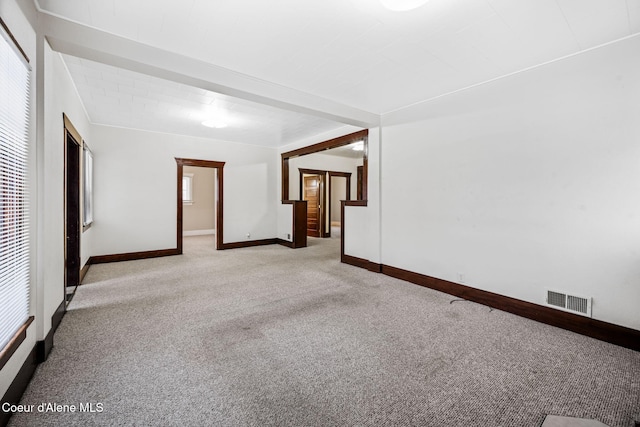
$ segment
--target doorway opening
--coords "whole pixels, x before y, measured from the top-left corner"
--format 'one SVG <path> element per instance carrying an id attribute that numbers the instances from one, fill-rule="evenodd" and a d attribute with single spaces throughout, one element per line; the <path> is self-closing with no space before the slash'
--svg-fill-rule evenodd
<path id="1" fill-rule="evenodd" d="M 303 192 L 303 196 L 302 200 L 307 201 L 307 236 L 314 237 L 321 237 L 324 233 L 324 219 L 325 213 L 324 204 L 324 179 L 323 175 L 317 174 L 303 174 L 303 184 L 302 188 Z"/>
<path id="2" fill-rule="evenodd" d="M 217 168 L 212 168 L 189 166 L 183 166 L 182 204 L 183 208 L 183 250 L 187 252 L 187 248 L 196 249 L 216 248 L 215 237 L 216 208 L 217 193 L 216 182 Z M 190 245 L 184 245 L 186 239 Z"/>
<path id="3" fill-rule="evenodd" d="M 328 214 L 329 230 L 327 237 L 341 237 L 340 233 L 342 222 L 341 200 L 351 201 L 351 173 L 337 172 L 328 172 L 329 178 L 329 191 Z"/>
<path id="4" fill-rule="evenodd" d="M 197 174 L 200 168 L 214 169 L 201 174 L 201 181 L 203 193 L 213 190 L 213 207 L 211 211 L 205 209 L 203 215 L 214 214 L 213 228 L 200 228 L 198 233 L 215 233 L 214 243 L 217 250 L 225 249 L 223 241 L 223 174 L 224 162 L 194 159 L 176 158 L 177 168 L 177 253 L 183 254 L 183 237 L 185 233 L 185 208 L 195 205 L 198 187 Z M 215 183 L 212 187 L 207 186 L 207 181 L 212 178 Z M 197 222 L 198 225 L 187 225 L 187 227 L 202 227 L 203 222 Z M 209 202 L 202 200 L 203 207 Z M 204 221 L 211 219 L 206 217 Z"/>
<path id="5" fill-rule="evenodd" d="M 81 204 L 80 187 L 81 175 L 80 171 L 81 147 L 82 138 L 67 117 L 63 114 L 64 130 L 64 232 L 65 237 L 64 250 L 64 296 L 65 306 L 68 306 L 72 299 L 80 282 L 81 260 L 81 219 L 80 208 Z"/>
<path id="6" fill-rule="evenodd" d="M 368 129 L 360 131 L 287 152 L 281 154 L 281 204 L 292 204 L 292 218 L 291 237 L 289 247 L 294 248 L 307 247 L 306 223 L 307 217 L 306 201 L 290 199 L 290 187 L 292 183 L 290 176 L 290 169 L 296 170 L 292 164 L 298 158 L 317 153 L 321 153 L 336 148 L 341 148 L 353 144 L 358 144 L 358 149 L 362 154 L 361 184 L 358 201 L 347 201 L 347 206 L 367 206 L 368 149 Z M 344 258 L 344 236 L 343 229 L 341 229 L 341 249 L 341 258 Z M 342 222 L 341 227 L 345 227 Z"/>
<path id="7" fill-rule="evenodd" d="M 300 200 L 307 202 L 307 237 L 314 237 L 329 238 L 333 235 L 340 237 L 341 215 L 341 200 L 351 200 L 351 178 L 352 172 L 342 172 L 316 169 L 298 168 L 300 177 L 299 187 L 300 191 Z"/>

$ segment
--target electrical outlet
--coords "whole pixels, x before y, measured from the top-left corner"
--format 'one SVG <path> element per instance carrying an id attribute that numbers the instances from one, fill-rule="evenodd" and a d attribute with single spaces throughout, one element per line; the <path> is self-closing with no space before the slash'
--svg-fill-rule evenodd
<path id="1" fill-rule="evenodd" d="M 287 239 L 290 240 L 291 239 L 291 235 L 289 234 L 287 234 Z"/>
<path id="2" fill-rule="evenodd" d="M 465 274 L 461 272 L 459 272 L 458 275 L 458 281 L 461 283 L 465 283 Z"/>
<path id="3" fill-rule="evenodd" d="M 247 233 L 246 236 L 248 238 L 250 238 L 250 233 Z"/>

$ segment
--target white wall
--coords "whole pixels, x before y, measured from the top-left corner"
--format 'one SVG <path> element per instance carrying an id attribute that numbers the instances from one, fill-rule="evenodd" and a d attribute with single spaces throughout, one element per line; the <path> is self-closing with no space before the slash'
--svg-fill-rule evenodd
<path id="1" fill-rule="evenodd" d="M 372 208 L 359 206 L 357 207 L 347 206 L 345 209 L 345 215 L 343 220 L 345 225 L 344 230 L 344 253 L 347 255 L 370 260 L 374 257 L 374 252 L 368 244 L 370 231 L 368 227 L 369 223 L 369 214 Z"/>
<path id="2" fill-rule="evenodd" d="M 382 179 L 380 165 L 380 160 L 382 147 L 380 137 L 380 128 L 371 128 L 368 134 L 368 167 L 367 206 L 345 206 L 345 225 L 344 240 L 345 254 L 365 259 L 375 263 L 381 263 L 381 253 L 380 232 L 381 228 L 380 219 L 380 184 Z"/>
<path id="3" fill-rule="evenodd" d="M 640 54 L 640 37 L 635 37 L 419 105 L 383 118 L 382 255 L 383 263 L 459 283 L 462 272 L 466 285 L 543 305 L 546 287 L 593 298 L 593 318 L 640 330 L 640 315 L 636 307 L 640 297 L 640 205 L 636 197 L 640 192 Z"/>
<path id="4" fill-rule="evenodd" d="M 275 150 L 256 146 L 199 138 L 101 126 L 94 126 L 92 130 L 92 148 L 94 152 L 95 193 L 94 198 L 94 220 L 95 255 L 99 255 L 176 248 L 176 232 L 177 168 L 175 158 L 188 158 L 226 162 L 223 181 L 224 213 L 224 243 L 271 238 L 276 237 L 277 221 L 276 204 L 278 187 L 277 174 L 278 165 Z"/>
<path id="5" fill-rule="evenodd" d="M 67 70 L 59 54 L 52 51 L 49 45 L 45 42 L 44 141 L 44 174 L 46 178 L 43 183 L 44 189 L 44 245 L 46 249 L 43 260 L 45 272 L 44 277 L 44 331 L 49 331 L 51 324 L 51 317 L 64 298 L 64 252 L 65 248 L 64 229 L 64 177 L 65 147 L 63 113 L 65 113 L 85 141 L 91 146 L 90 124 Z M 81 266 L 85 265 L 92 251 L 92 227 L 81 233 Z"/>
<path id="6" fill-rule="evenodd" d="M 278 207 L 277 211 L 278 215 L 278 231 L 277 238 L 288 241 L 293 241 L 293 205 L 289 204 L 284 204 L 278 203 Z"/>
<path id="7" fill-rule="evenodd" d="M 184 174 L 192 174 L 192 196 L 193 204 L 183 204 L 183 230 L 187 232 L 200 232 L 209 231 L 215 229 L 215 198 L 216 168 L 211 168 L 186 166 L 182 169 Z"/>
<path id="8" fill-rule="evenodd" d="M 44 339 L 51 329 L 51 318 L 64 299 L 64 135 L 63 112 L 67 114 L 84 138 L 88 138 L 90 125 L 67 71 L 59 55 L 53 52 L 43 38 L 38 38 L 14 0 L 1 3 L 0 13 L 16 38 L 29 57 L 32 70 L 32 101 L 31 131 L 34 165 L 32 172 L 32 241 L 35 247 L 32 258 L 31 312 L 36 318 L 28 333 L 28 338 L 0 374 L 0 395 L 4 394 L 36 341 Z M 89 230 L 82 235 L 81 260 L 83 266 L 92 250 Z M 42 132 L 37 131 L 37 126 L 42 126 Z"/>

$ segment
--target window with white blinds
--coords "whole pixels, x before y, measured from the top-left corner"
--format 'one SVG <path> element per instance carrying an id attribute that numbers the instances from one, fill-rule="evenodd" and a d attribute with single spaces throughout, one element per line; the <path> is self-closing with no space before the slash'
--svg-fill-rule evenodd
<path id="1" fill-rule="evenodd" d="M 29 262 L 29 236 L 28 149 L 29 105 L 30 66 L 4 28 L 0 27 L 0 213 L 0 352 L 4 349 L 15 334 L 25 323 L 29 316 L 30 269 Z"/>
<path id="2" fill-rule="evenodd" d="M 193 204 L 193 178 L 194 174 L 190 173 L 184 173 L 182 181 L 182 199 L 183 203 L 188 205 Z"/>

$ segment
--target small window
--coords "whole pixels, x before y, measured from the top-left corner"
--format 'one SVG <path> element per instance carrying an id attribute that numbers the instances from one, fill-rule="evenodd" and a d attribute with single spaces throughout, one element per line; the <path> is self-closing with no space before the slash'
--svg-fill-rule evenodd
<path id="1" fill-rule="evenodd" d="M 86 143 L 83 146 L 83 165 L 84 163 L 83 172 L 83 229 L 85 230 L 90 227 L 93 222 L 93 155 Z"/>
<path id="2" fill-rule="evenodd" d="M 183 204 L 189 204 L 187 205 L 193 204 L 193 173 L 184 173 L 182 180 L 182 196 Z"/>

